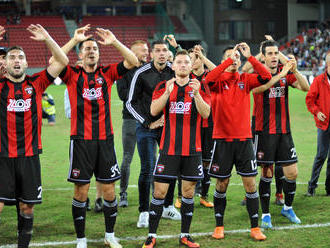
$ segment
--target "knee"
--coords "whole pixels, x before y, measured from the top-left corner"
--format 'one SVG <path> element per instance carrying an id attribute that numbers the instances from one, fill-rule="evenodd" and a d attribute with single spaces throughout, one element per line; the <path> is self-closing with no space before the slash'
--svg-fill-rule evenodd
<path id="1" fill-rule="evenodd" d="M 182 196 L 186 198 L 192 198 L 194 197 L 195 189 L 195 185 L 191 185 L 191 187 L 187 187 L 183 188 L 182 192 Z"/>
<path id="2" fill-rule="evenodd" d="M 27 215 L 31 215 L 29 216 L 33 215 L 34 207 L 34 205 L 28 204 L 20 204 L 20 210 L 23 214 Z"/>
<path id="3" fill-rule="evenodd" d="M 153 194 L 154 198 L 160 199 L 164 199 L 166 196 L 166 191 L 162 190 L 155 190 Z"/>
<path id="4" fill-rule="evenodd" d="M 289 169 L 284 170 L 284 175 L 288 180 L 292 180 L 292 181 L 296 180 L 296 179 L 298 175 L 298 170 L 296 165 L 294 164 L 295 165 L 291 165 Z"/>
<path id="5" fill-rule="evenodd" d="M 115 184 L 113 183 L 109 183 L 111 184 L 102 184 L 102 186 L 103 198 L 108 201 L 113 201 L 115 198 Z"/>
<path id="6" fill-rule="evenodd" d="M 273 178 L 274 170 L 274 169 L 273 165 L 268 165 L 262 164 L 261 167 L 262 168 L 261 171 L 261 176 L 265 178 L 271 178 L 269 179 Z"/>
<path id="7" fill-rule="evenodd" d="M 226 192 L 229 182 L 229 178 L 225 178 L 227 179 L 217 179 L 216 186 L 216 190 L 220 192 Z"/>
<path id="8" fill-rule="evenodd" d="M 247 193 L 248 192 L 255 192 L 256 190 L 256 181 L 255 177 L 244 177 L 243 180 L 244 187 Z"/>
<path id="9" fill-rule="evenodd" d="M 85 185 L 84 186 L 76 184 L 75 187 L 74 194 L 74 198 L 79 201 L 81 202 L 85 202 L 87 200 L 88 194 L 88 187 L 84 187 Z"/>

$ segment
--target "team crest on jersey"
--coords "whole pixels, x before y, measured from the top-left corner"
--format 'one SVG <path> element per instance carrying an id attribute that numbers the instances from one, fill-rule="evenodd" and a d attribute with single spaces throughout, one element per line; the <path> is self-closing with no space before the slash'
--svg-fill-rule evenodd
<path id="1" fill-rule="evenodd" d="M 264 158 L 264 152 L 260 151 L 257 153 L 257 156 L 259 160 Z"/>
<path id="2" fill-rule="evenodd" d="M 180 114 L 189 114 L 191 110 L 191 102 L 186 102 L 186 103 L 179 101 L 181 102 L 171 102 L 170 104 L 170 108 L 169 113 Z"/>
<path id="3" fill-rule="evenodd" d="M 215 173 L 219 171 L 220 168 L 218 164 L 214 163 L 216 164 L 212 164 L 211 167 L 211 171 Z"/>
<path id="4" fill-rule="evenodd" d="M 80 170 L 78 169 L 74 169 L 73 168 L 72 173 L 73 178 L 78 178 L 80 175 Z"/>
<path id="5" fill-rule="evenodd" d="M 89 89 L 85 88 L 84 87 L 83 98 L 90 100 L 95 100 L 102 99 L 102 88 L 93 88 Z"/>
<path id="6" fill-rule="evenodd" d="M 280 79 L 280 83 L 286 85 L 287 81 L 285 77 Z"/>
<path id="7" fill-rule="evenodd" d="M 229 90 L 229 88 L 227 84 L 225 84 L 224 87 L 225 90 Z"/>
<path id="8" fill-rule="evenodd" d="M 100 85 L 102 85 L 104 82 L 103 78 L 100 77 L 96 79 L 96 83 Z"/>
<path id="9" fill-rule="evenodd" d="M 24 89 L 27 94 L 31 95 L 33 92 L 33 88 L 29 86 L 30 87 L 27 87 Z"/>
<path id="10" fill-rule="evenodd" d="M 31 99 L 25 99 L 27 100 L 21 99 L 17 99 L 19 100 L 13 99 L 9 99 L 9 102 L 7 106 L 7 111 L 12 112 L 26 112 L 30 110 L 31 106 Z"/>
<path id="11" fill-rule="evenodd" d="M 245 86 L 244 82 L 239 82 L 238 85 L 241 90 L 242 90 L 246 87 Z"/>
<path id="12" fill-rule="evenodd" d="M 165 166 L 161 164 L 158 164 L 156 169 L 158 173 L 162 173 L 164 170 Z"/>

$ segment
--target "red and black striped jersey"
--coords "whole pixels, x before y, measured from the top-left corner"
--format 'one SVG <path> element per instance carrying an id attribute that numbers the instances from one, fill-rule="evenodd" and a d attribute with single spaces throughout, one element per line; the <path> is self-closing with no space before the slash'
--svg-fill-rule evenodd
<path id="1" fill-rule="evenodd" d="M 202 118 L 202 128 L 212 127 L 213 125 L 213 113 L 212 108 L 213 110 L 213 105 L 212 103 L 214 102 L 215 94 L 214 92 L 211 92 L 211 111 L 210 116 L 206 119 Z M 192 72 L 191 71 L 190 78 L 195 78 L 201 82 L 201 83 L 205 83 L 205 79 L 209 71 L 207 70 L 205 70 L 204 73 L 199 76 L 196 75 Z"/>
<path id="2" fill-rule="evenodd" d="M 67 66 L 60 75 L 63 82 L 67 85 L 71 107 L 71 139 L 97 140 L 105 140 L 113 135 L 113 129 L 111 119 L 111 88 L 114 82 L 129 70 L 124 67 L 123 63 L 117 63 L 106 66 L 98 66 L 94 72 L 88 73 L 80 66 L 75 67 Z"/>
<path id="3" fill-rule="evenodd" d="M 196 155 L 201 153 L 201 117 L 197 110 L 194 99 L 193 89 L 189 85 L 189 83 L 183 86 L 179 86 L 175 81 L 173 90 L 171 93 L 166 105 L 163 111 L 164 115 L 164 123 L 160 145 L 160 152 L 169 155 L 176 155 L 187 156 Z M 200 94 L 206 103 L 210 105 L 211 103 L 211 99 L 210 92 L 207 85 L 201 82 Z M 157 85 L 153 93 L 153 100 L 157 99 L 165 92 L 166 84 L 166 80 Z"/>
<path id="4" fill-rule="evenodd" d="M 253 94 L 254 98 L 255 132 L 265 132 L 269 134 L 273 134 L 290 133 L 290 124 L 288 102 L 288 86 L 293 86 L 292 84 L 297 80 L 293 73 L 289 73 L 284 77 L 277 82 L 270 88 L 262 93 Z"/>
<path id="5" fill-rule="evenodd" d="M 1 145 L 0 156 L 9 158 L 33 156 L 41 153 L 42 151 L 41 137 L 42 115 L 42 94 L 49 85 L 53 82 L 54 78 L 45 70 L 42 71 L 31 76 L 26 76 L 23 82 L 13 82 L 6 78 L 0 79 L 0 122 L 1 134 L 0 141 Z"/>

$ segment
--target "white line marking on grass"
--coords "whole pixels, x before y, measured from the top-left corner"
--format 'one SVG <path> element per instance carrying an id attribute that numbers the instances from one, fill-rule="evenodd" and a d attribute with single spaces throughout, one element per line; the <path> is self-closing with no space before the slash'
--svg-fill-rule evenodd
<path id="1" fill-rule="evenodd" d="M 69 191 L 75 189 L 72 187 L 69 187 L 65 188 L 44 188 L 43 191 Z M 231 185 L 234 186 L 243 186 L 243 184 L 241 183 L 230 183 L 229 186 Z M 306 185 L 309 183 L 307 182 L 298 182 L 295 184 L 300 185 Z M 138 185 L 128 185 L 128 188 L 138 188 Z M 94 190 L 97 188 L 93 187 L 90 187 L 90 189 Z M 324 182 L 319 182 L 320 185 L 324 184 Z M 216 184 L 212 183 L 210 184 L 213 186 Z M 116 188 L 119 188 L 119 185 L 116 185 Z M 275 185 L 275 183 L 272 184 Z"/>
<path id="2" fill-rule="evenodd" d="M 297 229 L 312 228 L 316 228 L 329 227 L 330 225 L 330 221 L 329 223 L 311 224 L 301 225 L 297 225 L 281 226 L 272 228 L 272 230 L 290 230 Z M 29 247 L 34 247 L 55 246 L 59 246 L 76 244 L 76 241 L 55 241 L 53 242 L 35 243 L 31 243 Z M 140 236 L 136 237 L 133 237 L 119 238 L 119 240 L 124 241 L 142 241 L 146 239 L 146 236 Z M 159 235 L 158 234 L 157 239 L 167 239 L 178 238 L 180 234 L 175 234 L 177 235 Z M 238 229 L 236 230 L 230 230 L 224 232 L 226 233 L 245 233 L 250 232 L 250 229 Z M 193 233 L 190 235 L 195 236 L 207 236 L 212 235 L 212 232 L 206 232 L 204 233 Z M 88 239 L 88 243 L 100 243 L 104 242 L 102 238 L 97 240 L 93 239 Z M 4 245 L 0 246 L 0 248 L 8 248 L 17 247 L 17 245 L 15 244 L 11 244 L 7 245 Z"/>

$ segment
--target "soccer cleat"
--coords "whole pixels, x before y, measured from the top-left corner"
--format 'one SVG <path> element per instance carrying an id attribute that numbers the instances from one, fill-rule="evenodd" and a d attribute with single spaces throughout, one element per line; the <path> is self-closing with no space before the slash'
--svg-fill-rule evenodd
<path id="1" fill-rule="evenodd" d="M 244 198 L 241 202 L 241 206 L 246 206 L 246 197 L 244 197 Z"/>
<path id="2" fill-rule="evenodd" d="M 179 197 L 176 199 L 175 206 L 176 208 L 180 209 L 181 207 L 181 197 Z"/>
<path id="3" fill-rule="evenodd" d="M 87 211 L 91 211 L 90 200 L 91 199 L 87 198 L 86 205 L 86 209 Z"/>
<path id="4" fill-rule="evenodd" d="M 268 229 L 273 227 L 271 221 L 271 216 L 269 215 L 267 215 L 263 217 L 261 221 L 261 226 L 259 227 L 266 229 Z"/>
<path id="5" fill-rule="evenodd" d="M 87 239 L 85 238 L 77 238 L 77 244 L 76 248 L 87 248 Z"/>
<path id="6" fill-rule="evenodd" d="M 214 231 L 212 235 L 213 238 L 218 239 L 223 239 L 224 237 L 224 226 L 217 226 Z"/>
<path id="7" fill-rule="evenodd" d="M 254 227 L 256 228 L 251 228 L 251 232 L 250 235 L 253 239 L 258 241 L 262 241 L 266 239 L 266 237 L 261 231 L 259 227 Z"/>
<path id="8" fill-rule="evenodd" d="M 120 200 L 118 206 L 121 207 L 128 207 L 128 205 L 127 192 L 124 192 L 120 193 Z"/>
<path id="9" fill-rule="evenodd" d="M 116 237 L 114 237 L 114 234 L 106 233 L 105 234 L 104 243 L 105 245 L 110 247 L 111 248 L 122 248 L 122 247 L 118 242 Z"/>
<path id="10" fill-rule="evenodd" d="M 97 213 L 102 212 L 103 208 L 103 205 L 102 198 L 97 198 L 95 201 L 94 208 L 94 212 Z"/>
<path id="11" fill-rule="evenodd" d="M 140 228 L 148 228 L 149 226 L 149 213 L 145 211 L 146 212 L 141 212 L 139 216 L 139 219 L 137 223 L 137 227 Z"/>
<path id="12" fill-rule="evenodd" d="M 310 197 L 316 196 L 315 195 L 315 189 L 308 188 L 307 192 L 306 192 L 305 196 Z"/>
<path id="13" fill-rule="evenodd" d="M 179 211 L 178 213 L 178 210 L 172 205 L 170 205 L 170 206 L 166 208 L 164 207 L 162 215 L 163 218 L 165 218 L 173 220 L 181 220 L 181 215 Z"/>
<path id="14" fill-rule="evenodd" d="M 284 204 L 283 194 L 276 194 L 275 197 L 276 197 L 275 200 L 275 204 L 281 206 L 285 205 Z"/>
<path id="15" fill-rule="evenodd" d="M 143 248 L 151 248 L 156 247 L 156 238 L 152 237 L 153 236 L 148 236 L 147 240 L 145 242 L 142 247 Z"/>
<path id="16" fill-rule="evenodd" d="M 207 208 L 213 208 L 214 206 L 214 204 L 210 201 L 208 201 L 207 197 L 202 197 L 204 196 L 200 197 L 200 205 L 201 205 Z"/>
<path id="17" fill-rule="evenodd" d="M 199 248 L 200 246 L 199 244 L 193 241 L 190 235 L 186 235 L 188 236 L 181 237 L 179 240 L 179 243 L 182 245 L 184 245 L 191 248 Z"/>
<path id="18" fill-rule="evenodd" d="M 293 223 L 297 224 L 301 224 L 301 220 L 297 217 L 293 209 L 291 208 L 287 210 L 284 210 L 284 206 L 281 211 L 281 214 L 286 217 Z"/>

